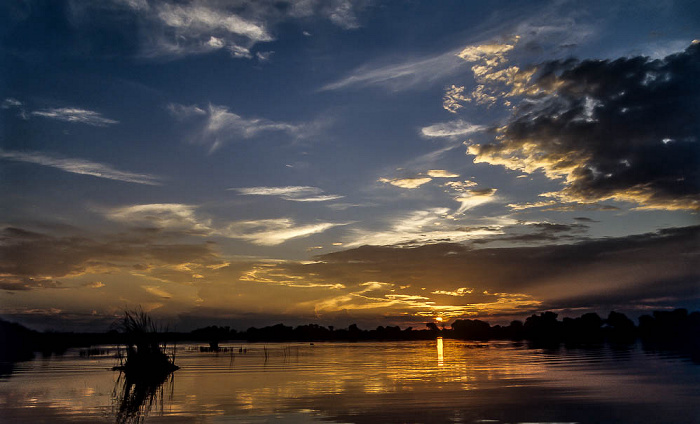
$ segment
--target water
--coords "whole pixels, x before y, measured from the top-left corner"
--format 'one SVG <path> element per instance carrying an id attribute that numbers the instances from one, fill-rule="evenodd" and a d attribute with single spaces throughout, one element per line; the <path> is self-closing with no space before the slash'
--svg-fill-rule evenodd
<path id="1" fill-rule="evenodd" d="M 163 385 L 146 390 L 126 385 L 123 376 L 110 369 L 117 361 L 111 356 L 83 358 L 73 349 L 62 356 L 19 363 L 0 377 L 0 421 L 10 423 L 113 422 L 252 423 L 277 422 L 400 423 L 411 422 L 489 423 L 700 423 L 700 366 L 681 357 L 644 352 L 638 345 L 619 350 L 608 346 L 592 349 L 533 349 L 507 342 L 474 343 L 449 340 L 418 342 L 279 344 L 221 344 L 232 351 L 219 353 L 200 352 L 196 345 L 178 346 L 176 363 L 181 366 Z"/>

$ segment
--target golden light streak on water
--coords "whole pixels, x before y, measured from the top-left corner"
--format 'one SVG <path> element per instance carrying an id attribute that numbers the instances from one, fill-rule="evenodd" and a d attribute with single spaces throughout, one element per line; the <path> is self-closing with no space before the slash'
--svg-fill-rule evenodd
<path id="1" fill-rule="evenodd" d="M 305 343 L 223 344 L 229 351 L 221 353 L 201 353 L 198 344 L 182 344 L 178 346 L 177 364 L 181 367 L 157 393 L 153 405 L 147 398 L 142 413 L 133 417 L 148 416 L 146 423 L 173 420 L 180 422 L 268 422 L 274 419 L 298 423 L 335 422 L 361 423 L 376 422 L 423 422 L 524 422 L 614 422 L 644 424 L 688 422 L 687 417 L 700 416 L 698 406 L 700 367 L 688 360 L 648 353 L 639 346 L 589 348 L 530 348 L 525 344 L 501 341 L 477 342 L 437 338 L 433 340 L 407 342 Z M 0 376 L 0 422 L 31 424 L 38 422 L 82 422 L 114 424 L 116 415 L 124 404 L 119 397 L 125 381 L 112 367 L 116 361 L 113 355 L 84 358 L 74 348 L 59 356 L 17 363 Z M 246 346 L 246 353 L 239 353 L 240 346 Z"/>

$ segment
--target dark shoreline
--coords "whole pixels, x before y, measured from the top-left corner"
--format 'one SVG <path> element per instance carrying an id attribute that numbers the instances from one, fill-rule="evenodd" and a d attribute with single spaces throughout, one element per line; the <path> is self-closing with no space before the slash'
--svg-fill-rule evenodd
<path id="1" fill-rule="evenodd" d="M 565 318 L 560 321 L 554 312 L 546 312 L 528 317 L 525 322 L 513 321 L 508 326 L 492 325 L 485 321 L 465 319 L 452 322 L 450 328 L 440 327 L 434 323 L 427 323 L 425 329 L 401 328 L 397 326 L 380 326 L 371 330 L 360 329 L 355 324 L 339 329 L 312 324 L 293 327 L 280 324 L 259 328 L 252 327 L 244 331 L 237 331 L 229 327 L 209 326 L 189 332 L 165 332 L 159 335 L 160 339 L 169 343 L 186 342 L 208 343 L 208 351 L 216 351 L 220 342 L 240 341 L 251 342 L 329 342 L 430 340 L 439 337 L 451 339 L 484 341 L 496 340 L 526 341 L 535 346 L 556 346 L 563 343 L 569 346 L 593 346 L 605 343 L 630 344 L 640 340 L 652 350 L 677 350 L 690 353 L 695 361 L 700 357 L 700 312 L 689 313 L 684 308 L 671 311 L 656 311 L 651 315 L 641 316 L 637 326 L 623 314 L 611 312 L 605 320 L 596 314 L 586 314 L 577 318 Z M 103 333 L 38 332 L 17 324 L 0 319 L 0 362 L 13 362 L 33 359 L 36 353 L 46 356 L 63 353 L 69 348 L 126 343 L 125 334 L 113 330 Z"/>

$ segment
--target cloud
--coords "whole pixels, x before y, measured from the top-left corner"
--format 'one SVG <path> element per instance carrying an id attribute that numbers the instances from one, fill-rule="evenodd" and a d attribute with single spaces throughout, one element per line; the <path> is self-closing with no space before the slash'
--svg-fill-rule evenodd
<path id="1" fill-rule="evenodd" d="M 355 69 L 346 76 L 337 81 L 326 84 L 320 89 L 324 91 L 346 89 L 352 87 L 358 87 L 381 86 L 392 91 L 401 91 L 411 89 L 422 89 L 431 84 L 437 83 L 452 75 L 457 74 L 465 63 L 455 54 L 459 51 L 449 51 L 442 54 L 412 59 L 390 64 L 368 64 Z"/>
<path id="2" fill-rule="evenodd" d="M 470 98 L 464 94 L 465 88 L 464 86 L 458 86 L 453 84 L 447 89 L 443 98 L 443 109 L 447 110 L 448 112 L 455 113 L 460 109 L 464 107 L 463 104 L 470 101 Z"/>
<path id="3" fill-rule="evenodd" d="M 366 246 L 317 256 L 317 263 L 291 268 L 285 265 L 285 274 L 313 275 L 314 280 L 332 279 L 350 286 L 369 279 L 427 289 L 413 294 L 423 294 L 438 291 L 444 295 L 466 293 L 469 289 L 474 293 L 500 293 L 504 301 L 510 296 L 524 295 L 528 300 L 530 309 L 537 302 L 546 303 L 547 307 L 577 306 L 584 307 L 616 306 L 632 309 L 644 303 L 651 293 L 664 293 L 668 296 L 687 295 L 698 299 L 697 284 L 700 274 L 694 265 L 698 259 L 697 239 L 700 235 L 700 226 L 666 229 L 653 233 L 597 240 L 586 240 L 571 244 L 556 244 L 533 247 L 520 247 L 475 249 L 461 244 L 444 243 L 410 247 L 400 246 Z M 566 234 L 583 230 L 575 224 L 534 223 L 528 226 L 544 234 Z M 499 305 L 490 305 L 490 313 L 498 312 Z M 673 281 L 673 286 L 665 286 L 664 281 Z"/>
<path id="4" fill-rule="evenodd" d="M 513 243 L 526 243 L 530 246 L 541 242 L 554 243 L 569 243 L 580 240 L 590 228 L 587 225 L 579 223 L 568 224 L 554 223 L 546 222 L 520 222 L 515 225 L 511 225 L 503 228 L 504 234 L 499 235 L 495 235 L 491 237 L 472 241 L 474 245 L 486 244 L 496 242 L 509 242 L 509 246 Z"/>
<path id="5" fill-rule="evenodd" d="M 501 233 L 500 226 L 466 228 L 459 226 L 450 219 L 450 210 L 446 208 L 431 208 L 424 210 L 420 210 L 398 215 L 391 219 L 386 230 L 356 229 L 352 231 L 350 237 L 344 245 L 348 247 L 367 245 L 387 246 L 391 245 L 416 246 L 441 242 L 459 242 Z"/>
<path id="6" fill-rule="evenodd" d="M 427 173 L 428 176 L 434 178 L 458 178 L 459 176 L 460 175 L 449 172 L 445 170 L 441 170 L 437 169 L 438 170 L 429 170 Z"/>
<path id="7" fill-rule="evenodd" d="M 520 36 L 515 36 L 508 40 L 499 42 L 491 42 L 467 46 L 456 55 L 466 61 L 474 64 L 471 68 L 476 84 L 471 93 L 467 93 L 464 86 L 451 85 L 446 91 L 443 100 L 443 108 L 450 112 L 455 113 L 463 107 L 465 103 L 473 102 L 490 106 L 494 105 L 500 98 L 507 97 L 510 93 L 502 92 L 502 85 L 516 85 L 520 69 L 516 66 L 500 69 L 498 67 L 507 62 L 506 55 L 513 50 L 520 39 Z M 506 100 L 503 104 L 509 107 L 510 103 Z"/>
<path id="8" fill-rule="evenodd" d="M 132 224 L 144 224 L 158 228 L 173 230 L 187 231 L 192 234 L 207 235 L 212 233 L 211 224 L 210 220 L 204 220 L 196 216 L 196 206 L 184 204 L 144 204 L 140 205 L 136 205 L 113 208 L 106 211 L 105 216 L 112 220 Z"/>
<path id="9" fill-rule="evenodd" d="M 195 2 L 181 2 L 174 0 L 151 0 L 137 1 L 113 0 L 109 2 L 90 3 L 72 2 L 73 23 L 92 22 L 96 19 L 116 19 L 120 22 L 130 21 L 134 24 L 125 26 L 130 29 L 135 28 L 139 38 L 140 55 L 148 57 L 169 57 L 174 58 L 226 50 L 234 58 L 250 58 L 264 56 L 269 52 L 251 53 L 257 44 L 275 41 L 273 28 L 279 23 L 290 20 L 314 18 L 326 19 L 345 29 L 357 28 L 359 24 L 357 14 L 365 8 L 366 0 L 336 0 L 332 1 L 310 0 L 302 1 L 247 0 L 232 2 L 224 2 L 213 0 L 202 0 Z M 106 9 L 110 13 L 102 13 Z"/>
<path id="10" fill-rule="evenodd" d="M 395 178 L 393 179 L 381 178 L 377 181 L 393 185 L 397 187 L 409 189 L 414 189 L 419 187 L 433 180 L 429 177 L 415 177 L 413 178 Z"/>
<path id="11" fill-rule="evenodd" d="M 313 197 L 297 198 L 288 198 L 287 200 L 295 201 L 300 202 L 323 202 L 327 201 L 336 200 L 344 197 L 345 196 L 337 195 L 320 195 L 318 196 Z"/>
<path id="12" fill-rule="evenodd" d="M 58 120 L 73 123 L 79 123 L 94 126 L 102 127 L 119 123 L 118 121 L 106 118 L 97 112 L 84 109 L 65 107 L 63 108 L 53 108 L 34 111 L 29 114 L 32 116 L 36 116 Z"/>
<path id="13" fill-rule="evenodd" d="M 615 60 L 555 61 L 541 64 L 537 75 L 519 91 L 524 97 L 493 143 L 469 146 L 468 153 L 475 156 L 474 162 L 498 165 L 528 173 L 540 170 L 550 179 L 563 179 L 564 187 L 560 192 L 544 193 L 545 197 L 562 202 L 592 203 L 607 200 L 615 200 L 636 203 L 641 209 L 700 210 L 700 139 L 700 123 L 687 111 L 700 109 L 700 89 L 695 81 L 700 69 L 700 44 L 693 44 L 684 51 L 656 61 L 645 57 L 622 58 Z"/>
<path id="14" fill-rule="evenodd" d="M 5 109 L 20 107 L 24 104 L 23 103 L 16 99 L 12 98 L 7 98 L 3 100 L 4 101 L 0 104 L 0 108 Z"/>
<path id="15" fill-rule="evenodd" d="M 0 159 L 4 159 L 41 165 L 59 169 L 66 172 L 125 182 L 149 185 L 161 185 L 160 178 L 149 174 L 142 174 L 118 170 L 108 165 L 75 158 L 60 158 L 54 157 L 38 152 L 17 152 L 2 150 L 0 148 Z"/>
<path id="16" fill-rule="evenodd" d="M 245 138 L 249 138 L 254 136 L 261 132 L 270 131 L 283 131 L 292 134 L 298 133 L 303 127 L 281 122 L 276 122 L 260 118 L 245 118 L 229 111 L 227 107 L 221 106 L 210 105 L 208 109 L 208 120 L 204 130 L 208 135 L 220 138 L 226 133 L 231 131 L 236 132 L 241 136 Z"/>
<path id="17" fill-rule="evenodd" d="M 445 138 L 456 139 L 471 134 L 483 131 L 486 127 L 469 123 L 460 119 L 458 120 L 435 124 L 422 128 L 421 133 L 424 137 L 433 138 Z"/>
<path id="18" fill-rule="evenodd" d="M 252 58 L 250 49 L 258 43 L 275 40 L 264 20 L 253 16 L 245 17 L 222 4 L 212 2 L 182 3 L 166 1 L 146 1 L 148 2 L 130 3 L 116 2 L 126 6 L 122 9 L 135 18 L 141 34 L 141 55 L 149 57 L 176 57 L 213 52 L 226 49 L 233 58 Z"/>
<path id="19" fill-rule="evenodd" d="M 207 111 L 195 105 L 182 105 L 173 103 L 169 103 L 166 107 L 169 112 L 175 117 L 182 120 L 197 116 L 207 115 Z"/>
<path id="20" fill-rule="evenodd" d="M 463 193 L 478 185 L 478 183 L 468 180 L 463 181 L 451 181 L 447 182 L 442 186 L 448 187 L 458 192 Z"/>
<path id="21" fill-rule="evenodd" d="M 273 51 L 267 51 L 265 52 L 256 52 L 256 58 L 261 62 L 266 62 L 270 60 L 272 56 L 275 52 Z"/>
<path id="22" fill-rule="evenodd" d="M 246 118 L 232 112 L 225 106 L 209 105 L 206 110 L 194 105 L 189 106 L 174 104 L 169 104 L 168 109 L 173 116 L 180 120 L 197 119 L 200 124 L 197 137 L 201 143 L 210 144 L 210 152 L 215 150 L 227 143 L 242 139 L 254 138 L 265 132 L 283 132 L 297 139 L 310 137 L 319 132 L 324 124 L 320 122 L 315 122 L 296 124 L 272 121 L 264 118 Z"/>
<path id="23" fill-rule="evenodd" d="M 516 35 L 506 41 L 468 46 L 457 55 L 463 59 L 473 64 L 471 68 L 476 85 L 469 94 L 465 93 L 465 87 L 452 85 L 446 92 L 443 98 L 443 108 L 455 114 L 466 103 L 472 102 L 482 105 L 493 106 L 500 100 L 504 106 L 511 106 L 511 101 L 507 98 L 527 92 L 525 87 L 537 69 L 522 70 L 517 66 L 502 66 L 508 61 L 506 57 L 516 46 L 520 40 L 520 36 Z"/>
<path id="24" fill-rule="evenodd" d="M 220 32 L 242 36 L 254 42 L 271 41 L 272 37 L 262 24 L 253 22 L 232 14 L 203 5 L 182 5 L 163 2 L 155 3 L 157 18 L 166 26 L 181 30 L 184 36 L 205 33 L 209 34 Z"/>
<path id="25" fill-rule="evenodd" d="M 271 264 L 262 263 L 253 266 L 242 274 L 240 278 L 241 281 L 274 285 L 298 288 L 324 288 L 337 290 L 346 288 L 343 284 L 326 282 L 325 283 L 310 281 L 302 276 L 290 274 L 281 273 L 276 264 Z"/>
<path id="26" fill-rule="evenodd" d="M 494 67 L 501 64 L 506 61 L 506 54 L 512 50 L 520 37 L 516 36 L 510 40 L 503 42 L 494 42 L 467 46 L 456 55 L 468 62 L 482 62 L 488 66 Z"/>
<path id="27" fill-rule="evenodd" d="M 322 189 L 316 187 L 304 186 L 287 186 L 283 187 L 259 187 L 233 188 L 229 189 L 244 195 L 277 196 L 287 200 L 301 202 L 321 202 L 339 199 L 345 197 L 338 195 L 324 195 Z"/>
<path id="28" fill-rule="evenodd" d="M 119 123 L 119 121 L 103 117 L 101 113 L 94 111 L 74 107 L 52 108 L 37 110 L 29 112 L 23 107 L 24 103 L 14 98 L 6 98 L 0 105 L 0 109 L 11 109 L 20 108 L 20 116 L 24 119 L 28 119 L 32 116 L 35 116 L 73 123 L 79 123 L 99 127 L 103 127 Z"/>
<path id="29" fill-rule="evenodd" d="M 334 90 L 358 87 L 380 86 L 392 91 L 401 91 L 411 89 L 423 89 L 458 74 L 470 63 L 478 85 L 469 93 L 465 93 L 465 86 L 453 85 L 449 87 L 443 99 L 443 105 L 446 110 L 456 113 L 467 102 L 475 102 L 479 104 L 491 104 L 498 99 L 489 86 L 496 82 L 500 84 L 509 83 L 514 87 L 520 86 L 529 71 L 522 71 L 516 67 L 501 69 L 508 61 L 508 55 L 514 53 L 518 45 L 523 45 L 523 50 L 544 47 L 550 50 L 556 50 L 558 46 L 564 43 L 576 43 L 593 31 L 583 25 L 577 24 L 573 19 L 557 15 L 559 11 L 545 13 L 546 19 L 541 16 L 505 23 L 501 28 L 504 33 L 515 34 L 501 39 L 480 42 L 437 54 L 388 63 L 367 64 L 354 70 L 339 80 L 326 84 L 320 90 Z M 557 25 L 543 24 L 540 21 L 559 22 Z"/>
<path id="30" fill-rule="evenodd" d="M 495 194 L 497 190 L 490 188 L 485 189 L 469 189 L 464 192 L 454 199 L 459 202 L 460 206 L 457 211 L 455 211 L 454 215 L 460 215 L 468 210 L 473 208 L 495 200 L 496 199 Z"/>
<path id="31" fill-rule="evenodd" d="M 162 289 L 158 286 L 143 286 L 142 288 L 147 292 L 152 295 L 153 295 L 162 299 L 170 299 L 174 296 L 172 294 Z"/>
<path id="32" fill-rule="evenodd" d="M 558 211 L 562 212 L 569 211 L 616 211 L 621 209 L 612 205 L 600 203 L 592 203 L 573 201 L 565 202 L 550 199 L 542 201 L 511 204 L 506 205 L 514 211 L 520 211 L 535 208 L 542 208 L 543 211 Z"/>
<path id="33" fill-rule="evenodd" d="M 497 190 L 493 188 L 485 188 L 479 189 L 475 188 L 478 184 L 475 182 L 467 180 L 463 181 L 449 181 L 442 185 L 448 189 L 448 191 L 456 192 L 457 194 L 454 198 L 454 200 L 460 203 L 460 206 L 454 214 L 455 216 L 460 215 L 470 209 L 486 203 L 495 201 L 497 198 L 495 194 Z"/>
<path id="34" fill-rule="evenodd" d="M 305 196 L 311 194 L 318 194 L 322 193 L 322 190 L 316 187 L 306 186 L 286 186 L 282 187 L 259 187 L 237 188 L 232 188 L 228 190 L 233 190 L 245 195 L 259 195 L 282 196 L 296 197 L 301 196 Z"/>
<path id="35" fill-rule="evenodd" d="M 107 273 L 118 270 L 130 270 L 137 264 L 151 264 L 148 266 L 162 266 L 193 262 L 207 264 L 220 262 L 208 243 L 196 244 L 172 243 L 157 230 L 132 232 L 100 236 L 100 240 L 78 235 L 58 236 L 12 227 L 7 227 L 0 231 L 0 278 L 6 289 L 21 290 L 56 287 L 60 285 L 54 279 L 64 277 L 73 277 L 96 273 Z M 88 283 L 85 287 L 98 288 L 100 283 Z"/>
<path id="36" fill-rule="evenodd" d="M 512 64 L 537 57 L 546 52 L 549 58 L 556 57 L 571 57 L 571 48 L 598 31 L 588 24 L 583 23 L 579 16 L 570 16 L 572 11 L 563 4 L 549 6 L 536 12 L 531 16 L 504 23 L 499 30 L 502 35 L 497 38 L 468 45 L 458 52 L 458 56 L 470 64 L 474 82 L 466 85 L 452 84 L 446 90 L 443 99 L 443 108 L 455 114 L 468 103 L 490 107 L 499 104 L 508 108 L 512 107 L 511 97 L 524 94 L 528 83 L 536 70 L 533 66 L 523 69 Z"/>
<path id="37" fill-rule="evenodd" d="M 146 204 L 121 207 L 105 210 L 103 215 L 112 220 L 132 224 L 137 224 L 187 235 L 200 236 L 218 236 L 228 238 L 245 240 L 259 245 L 270 246 L 281 244 L 291 239 L 307 237 L 313 235 L 342 224 L 336 223 L 318 223 L 303 225 L 298 225 L 292 218 L 284 218 L 234 221 L 216 224 L 211 219 L 205 218 L 197 211 L 198 207 L 194 205 L 178 204 Z"/>
<path id="38" fill-rule="evenodd" d="M 237 221 L 228 225 L 219 232 L 223 235 L 230 238 L 243 239 L 262 246 L 272 246 L 281 244 L 291 239 L 308 237 L 314 234 L 320 233 L 342 224 L 336 223 L 318 223 L 298 226 L 291 218 L 280 218 L 278 219 L 265 219 L 259 220 Z"/>
<path id="39" fill-rule="evenodd" d="M 48 278 L 34 278 L 14 275 L 9 273 L 0 273 L 0 290 L 5 290 L 10 292 L 19 291 L 27 291 L 37 289 L 56 289 L 65 288 L 61 282 Z"/>

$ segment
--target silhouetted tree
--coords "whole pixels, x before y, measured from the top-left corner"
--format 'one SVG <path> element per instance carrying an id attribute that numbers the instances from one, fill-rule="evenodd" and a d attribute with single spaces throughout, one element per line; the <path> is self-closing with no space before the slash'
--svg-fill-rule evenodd
<path id="1" fill-rule="evenodd" d="M 543 341 L 552 341 L 561 339 L 562 323 L 556 320 L 558 315 L 550 310 L 539 315 L 534 314 L 525 320 L 524 327 L 526 337 L 532 340 Z"/>
<path id="2" fill-rule="evenodd" d="M 637 332 L 633 321 L 624 314 L 613 311 L 611 311 L 608 316 L 607 320 L 605 321 L 606 325 L 608 339 L 612 341 L 623 342 L 632 342 L 636 337 Z"/>
<path id="3" fill-rule="evenodd" d="M 510 324 L 506 329 L 506 336 L 512 340 L 522 340 L 524 337 L 524 327 L 523 322 L 518 320 L 513 320 Z"/>
<path id="4" fill-rule="evenodd" d="M 462 339 L 479 340 L 486 340 L 490 338 L 491 334 L 491 327 L 487 322 L 476 320 L 464 319 L 466 320 L 456 320 L 452 325 L 455 337 Z"/>

